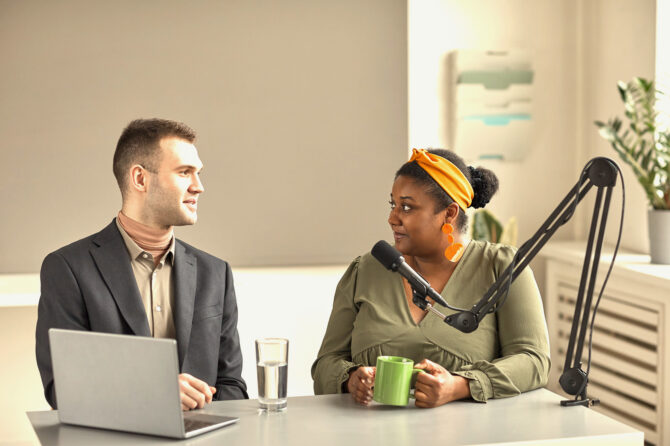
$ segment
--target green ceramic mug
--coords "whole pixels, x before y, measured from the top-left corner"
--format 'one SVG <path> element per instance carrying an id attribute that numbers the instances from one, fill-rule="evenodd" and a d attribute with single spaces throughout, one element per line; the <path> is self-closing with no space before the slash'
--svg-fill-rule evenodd
<path id="1" fill-rule="evenodd" d="M 373 399 L 378 402 L 383 404 L 399 406 L 406 406 L 409 400 L 411 385 L 416 374 L 424 371 L 419 369 L 415 369 L 413 360 L 407 358 L 395 356 L 378 356 L 376 364 L 376 371 L 374 385 Z"/>

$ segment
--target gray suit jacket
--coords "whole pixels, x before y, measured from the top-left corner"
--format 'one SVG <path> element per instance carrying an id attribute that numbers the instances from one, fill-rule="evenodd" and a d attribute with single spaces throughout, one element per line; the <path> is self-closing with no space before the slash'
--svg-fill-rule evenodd
<path id="1" fill-rule="evenodd" d="M 48 332 L 51 327 L 143 336 L 151 336 L 147 317 L 131 266 L 127 249 L 114 221 L 98 233 L 57 250 L 46 257 L 41 268 L 41 293 L 36 330 L 36 357 L 43 384 L 46 399 L 52 407 L 57 408 L 54 387 Z M 237 308 L 231 270 L 227 263 L 176 239 L 173 274 L 174 286 L 174 313 L 180 372 L 190 374 L 217 388 L 214 398 L 219 400 L 248 398 L 245 381 L 241 378 L 242 360 L 237 329 Z"/>

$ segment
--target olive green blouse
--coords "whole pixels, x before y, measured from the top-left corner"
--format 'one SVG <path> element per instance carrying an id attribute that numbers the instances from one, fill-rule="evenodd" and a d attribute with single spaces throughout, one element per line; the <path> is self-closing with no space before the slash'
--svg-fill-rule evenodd
<path id="1" fill-rule="evenodd" d="M 470 333 L 463 333 L 445 323 L 430 311 L 419 324 L 415 323 L 410 312 L 401 276 L 386 269 L 368 253 L 353 261 L 338 284 L 328 325 L 318 356 L 312 367 L 315 394 L 340 393 L 349 376 L 348 372 L 358 366 L 374 366 L 379 355 L 394 355 L 408 357 L 417 362 L 425 358 L 440 364 L 452 373 L 468 378 L 472 398 L 477 401 L 512 396 L 546 385 L 550 365 L 548 336 L 541 298 L 531 270 L 527 267 L 511 285 L 505 304 L 496 313 L 487 315 L 480 323 L 478 329 Z M 515 250 L 507 246 L 471 240 L 441 294 L 450 305 L 468 310 L 483 296 L 512 260 Z M 436 303 L 436 308 L 446 315 L 455 313 Z"/>

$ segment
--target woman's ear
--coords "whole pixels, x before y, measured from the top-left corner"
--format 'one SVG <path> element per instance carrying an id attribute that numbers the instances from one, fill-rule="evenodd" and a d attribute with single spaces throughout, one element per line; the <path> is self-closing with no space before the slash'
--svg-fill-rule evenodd
<path id="1" fill-rule="evenodd" d="M 445 214 L 445 223 L 448 223 L 454 226 L 459 214 L 461 210 L 457 203 L 454 202 L 447 206 Z"/>

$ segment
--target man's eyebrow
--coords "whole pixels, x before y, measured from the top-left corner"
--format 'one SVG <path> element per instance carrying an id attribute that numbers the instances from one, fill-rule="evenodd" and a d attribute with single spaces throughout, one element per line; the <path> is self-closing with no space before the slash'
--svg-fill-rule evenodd
<path id="1" fill-rule="evenodd" d="M 203 168 L 198 169 L 197 166 L 186 164 L 188 165 L 181 165 L 176 167 L 175 170 L 181 170 L 185 169 L 190 170 L 197 170 L 202 171 Z"/>

